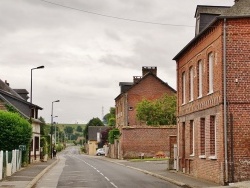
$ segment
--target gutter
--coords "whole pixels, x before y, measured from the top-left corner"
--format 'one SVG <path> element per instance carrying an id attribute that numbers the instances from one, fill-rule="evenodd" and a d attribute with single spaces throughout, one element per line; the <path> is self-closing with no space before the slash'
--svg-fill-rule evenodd
<path id="1" fill-rule="evenodd" d="M 225 166 L 225 183 L 228 184 L 228 154 L 227 133 L 227 89 L 227 85 L 226 80 L 227 82 L 226 75 L 227 69 L 226 64 L 227 66 L 226 55 L 226 18 L 224 18 L 223 33 L 223 75 L 225 76 L 223 76 L 224 98 L 224 148 Z"/>

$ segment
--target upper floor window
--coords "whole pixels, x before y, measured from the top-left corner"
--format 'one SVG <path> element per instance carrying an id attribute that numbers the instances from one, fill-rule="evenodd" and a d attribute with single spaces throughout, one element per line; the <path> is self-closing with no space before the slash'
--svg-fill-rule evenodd
<path id="1" fill-rule="evenodd" d="M 189 97 L 190 101 L 193 101 L 194 97 L 193 98 L 194 95 L 194 91 L 193 93 L 194 89 L 194 78 L 193 80 L 194 76 L 194 72 L 193 67 L 190 67 L 189 72 Z"/>
<path id="2" fill-rule="evenodd" d="M 205 118 L 201 118 L 200 121 L 200 156 L 205 156 L 205 134 L 206 136 L 205 131 Z"/>
<path id="3" fill-rule="evenodd" d="M 185 100 L 186 94 L 186 92 L 185 81 L 186 83 L 185 78 L 185 72 L 183 72 L 182 75 L 182 104 L 185 104 L 186 102 L 186 98 Z"/>
<path id="4" fill-rule="evenodd" d="M 198 63 L 198 72 L 197 70 L 198 76 L 197 75 L 198 78 L 198 85 L 197 83 L 198 91 L 198 98 L 202 97 L 202 60 L 199 60 Z"/>
<path id="5" fill-rule="evenodd" d="M 209 85 L 208 89 L 209 89 L 208 93 L 213 93 L 213 75 L 214 77 L 213 72 L 214 57 L 213 53 L 209 53 L 208 56 L 208 87 Z"/>

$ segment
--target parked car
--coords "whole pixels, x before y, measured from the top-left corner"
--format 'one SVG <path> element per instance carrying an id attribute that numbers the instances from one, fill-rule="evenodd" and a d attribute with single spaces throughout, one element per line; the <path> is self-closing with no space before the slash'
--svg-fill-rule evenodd
<path id="1" fill-rule="evenodd" d="M 105 151 L 104 148 L 99 148 L 98 150 L 97 148 L 96 154 L 97 156 L 104 155 L 105 155 Z"/>

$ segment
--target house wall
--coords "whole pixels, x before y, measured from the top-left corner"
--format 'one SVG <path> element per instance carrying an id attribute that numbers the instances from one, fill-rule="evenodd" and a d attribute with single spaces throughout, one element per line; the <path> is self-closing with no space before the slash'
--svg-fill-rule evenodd
<path id="1" fill-rule="evenodd" d="M 223 100 L 224 99 L 223 92 L 223 19 L 213 27 L 202 35 L 199 39 L 192 43 L 186 51 L 177 61 L 177 94 L 178 98 L 177 102 L 178 124 L 178 142 L 179 170 L 197 177 L 223 184 L 226 182 L 224 151 L 224 130 L 223 109 L 224 105 Z M 227 134 L 228 138 L 228 163 L 229 168 L 228 177 L 229 182 L 250 180 L 250 154 L 249 145 L 250 141 L 249 137 L 250 133 L 249 125 L 250 103 L 250 78 L 249 74 L 250 70 L 249 62 L 250 56 L 250 38 L 249 34 L 250 28 L 250 20 L 246 18 L 240 19 L 227 19 L 227 51 L 226 55 L 227 59 L 227 126 L 228 130 Z M 213 84 L 213 93 L 208 93 L 209 83 L 208 55 L 211 51 L 214 55 Z M 199 96 L 198 83 L 198 61 L 202 60 L 202 97 Z M 193 80 L 194 88 L 193 86 L 194 99 L 190 101 L 190 77 L 189 72 L 192 65 L 194 69 Z M 215 155 L 211 154 L 213 144 L 211 122 L 211 116 L 215 117 Z M 201 122 L 203 118 L 205 121 L 205 152 L 203 155 L 201 146 L 202 139 Z M 182 75 L 185 71 L 185 87 L 182 84 Z M 183 104 L 183 88 L 185 88 L 185 95 L 186 102 Z M 190 136 L 192 131 L 194 137 Z M 190 150 L 194 147 L 194 152 Z M 191 125 L 193 123 L 193 130 Z"/>
<path id="2" fill-rule="evenodd" d="M 132 126 L 136 126 L 140 125 L 140 121 L 137 120 L 136 115 L 136 107 L 137 103 L 144 99 L 150 100 L 154 100 L 158 99 L 164 95 L 164 94 L 173 95 L 176 93 L 169 87 L 153 76 L 151 75 L 150 75 L 146 78 L 141 80 L 140 82 L 127 92 L 127 102 L 128 114 L 127 116 L 128 120 L 127 120 L 129 125 Z"/>
<path id="3" fill-rule="evenodd" d="M 122 133 L 122 134 L 119 141 L 121 145 L 121 154 L 122 158 L 138 158 L 141 153 L 145 153 L 145 157 L 152 157 L 156 155 L 160 151 L 164 152 L 167 157 L 170 157 L 170 139 L 171 141 L 176 143 L 176 141 L 177 131 L 176 126 L 169 127 L 165 126 L 167 127 L 155 127 L 127 128 L 123 128 Z M 170 137 L 174 137 L 174 139 L 172 138 Z"/>
<path id="4" fill-rule="evenodd" d="M 96 155 L 96 151 L 98 147 L 97 141 L 90 141 L 92 140 L 88 141 L 88 154 L 91 155 Z"/>
<path id="5" fill-rule="evenodd" d="M 244 18 L 240 19 L 230 19 L 229 21 L 227 46 L 227 70 L 228 76 L 227 83 L 228 93 L 227 91 L 228 105 L 228 124 L 230 142 L 229 143 L 229 160 L 230 164 L 229 168 L 230 172 L 229 176 L 231 181 L 241 181 L 250 180 L 250 73 L 250 65 L 249 67 L 250 59 L 250 18 Z"/>

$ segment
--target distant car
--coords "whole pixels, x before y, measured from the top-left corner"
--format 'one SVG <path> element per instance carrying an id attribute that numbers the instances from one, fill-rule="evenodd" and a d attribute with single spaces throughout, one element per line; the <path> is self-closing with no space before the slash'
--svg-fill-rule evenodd
<path id="1" fill-rule="evenodd" d="M 98 150 L 97 148 L 96 154 L 97 156 L 104 155 L 105 155 L 105 153 L 104 148 L 99 148 Z"/>

